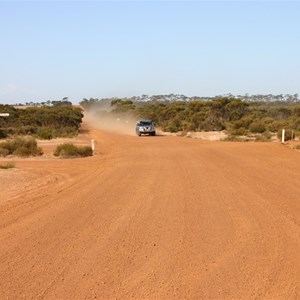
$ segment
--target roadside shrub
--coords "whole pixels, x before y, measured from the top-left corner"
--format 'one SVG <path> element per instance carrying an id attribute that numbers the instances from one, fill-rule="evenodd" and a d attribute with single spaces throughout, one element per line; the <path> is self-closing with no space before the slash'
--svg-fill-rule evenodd
<path id="1" fill-rule="evenodd" d="M 292 122 L 290 127 L 291 127 L 297 130 L 298 132 L 300 129 L 300 118 L 296 118 L 298 119 L 293 120 L 293 122 Z M 285 126 L 281 127 L 281 128 L 285 128 L 283 127 Z"/>
<path id="2" fill-rule="evenodd" d="M 253 122 L 253 117 L 249 115 L 247 116 L 245 116 L 239 120 L 241 122 L 241 126 L 240 127 L 245 127 L 243 128 L 249 129 L 250 124 Z M 235 127 L 238 128 L 239 128 L 239 127 Z"/>
<path id="3" fill-rule="evenodd" d="M 31 137 L 18 137 L 0 144 L 0 155 L 5 156 L 12 154 L 18 156 L 24 157 L 31 156 L 38 156 L 43 154 L 42 150 L 41 148 L 37 146 L 37 143 L 35 139 Z"/>
<path id="4" fill-rule="evenodd" d="M 245 128 L 241 127 L 241 128 L 230 130 L 229 131 L 230 134 L 234 136 L 246 136 L 248 132 Z"/>
<path id="5" fill-rule="evenodd" d="M 4 157 L 8 155 L 9 155 L 9 150 L 3 147 L 2 146 L 0 143 L 0 156 Z"/>
<path id="6" fill-rule="evenodd" d="M 37 132 L 37 128 L 33 126 L 27 125 L 25 126 L 20 127 L 22 128 L 16 128 L 14 129 L 14 133 L 18 135 L 29 135 L 36 134 Z"/>
<path id="7" fill-rule="evenodd" d="M 254 133 L 261 133 L 265 131 L 266 131 L 266 127 L 264 122 L 262 121 L 254 121 L 249 127 L 250 131 Z"/>
<path id="8" fill-rule="evenodd" d="M 233 135 L 230 135 L 228 136 L 221 141 L 239 142 L 243 142 L 248 140 L 245 140 L 237 136 Z"/>
<path id="9" fill-rule="evenodd" d="M 294 131 L 294 137 L 299 139 L 300 137 L 300 131 L 299 130 L 295 130 L 297 131 Z"/>
<path id="10" fill-rule="evenodd" d="M 179 129 L 176 125 L 172 124 L 166 127 L 166 129 L 167 132 L 175 133 L 179 131 Z"/>
<path id="11" fill-rule="evenodd" d="M 56 138 L 57 137 L 73 137 L 77 135 L 78 133 L 78 128 L 74 127 L 66 127 L 62 128 L 56 128 L 54 132 Z"/>
<path id="12" fill-rule="evenodd" d="M 53 138 L 54 137 L 53 132 L 52 130 L 48 128 L 42 127 L 43 128 L 38 128 L 37 131 L 37 135 L 40 139 L 49 140 Z"/>
<path id="13" fill-rule="evenodd" d="M 266 125 L 271 124 L 275 121 L 273 118 L 269 117 L 265 117 L 260 120 Z"/>
<path id="14" fill-rule="evenodd" d="M 271 141 L 272 134 L 268 132 L 264 132 L 263 134 L 256 135 L 255 138 L 255 142 L 267 142 Z"/>
<path id="15" fill-rule="evenodd" d="M 75 157 L 83 157 L 92 156 L 93 152 L 91 147 L 90 146 L 86 146 L 78 147 L 71 143 L 67 143 L 57 146 L 57 147 L 54 152 L 54 155 L 66 158 Z"/>
<path id="16" fill-rule="evenodd" d="M 267 129 L 270 131 L 275 133 L 280 129 L 289 127 L 289 122 L 285 121 L 275 121 L 267 125 Z"/>
<path id="17" fill-rule="evenodd" d="M 92 156 L 93 154 L 92 148 L 89 146 L 84 146 L 80 147 L 76 147 L 78 148 L 78 152 L 81 157 L 83 157 Z"/>
<path id="18" fill-rule="evenodd" d="M 46 140 L 50 140 L 55 138 L 64 137 L 73 137 L 77 135 L 79 130 L 75 127 L 66 127 L 58 128 L 44 127 L 40 127 L 39 129 L 38 127 L 35 133 L 35 136 L 38 138 Z"/>
<path id="19" fill-rule="evenodd" d="M 235 120 L 237 121 L 229 122 L 227 124 L 228 129 L 230 127 L 232 130 L 239 129 L 242 127 L 244 127 L 243 124 L 242 120 Z"/>
<path id="20" fill-rule="evenodd" d="M 13 162 L 10 162 L 6 163 L 0 164 L 0 169 L 6 169 L 15 168 L 15 163 Z"/>
<path id="21" fill-rule="evenodd" d="M 264 139 L 271 140 L 272 136 L 272 133 L 268 132 L 264 132 L 262 135 Z"/>
<path id="22" fill-rule="evenodd" d="M 73 135 L 78 133 L 83 116 L 81 109 L 73 107 L 69 104 L 65 107 L 65 101 L 58 105 L 37 107 L 28 107 L 24 109 L 16 109 L 12 106 L 4 106 L 0 104 L 1 111 L 10 113 L 10 118 L 0 118 L 0 126 L 1 130 L 6 132 L 7 136 L 22 135 L 35 135 L 43 139 L 49 139 L 58 136 L 66 136 Z"/>
<path id="23" fill-rule="evenodd" d="M 0 129 L 0 139 L 6 138 L 7 136 L 6 132 Z"/>

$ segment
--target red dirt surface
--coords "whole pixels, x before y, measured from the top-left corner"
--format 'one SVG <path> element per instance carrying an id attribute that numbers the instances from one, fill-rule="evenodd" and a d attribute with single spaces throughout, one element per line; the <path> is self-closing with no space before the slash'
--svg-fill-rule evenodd
<path id="1" fill-rule="evenodd" d="M 17 161 L 17 169 L 0 170 L 0 299 L 213 299 L 300 299 L 300 153 L 276 143 L 238 143 L 212 142 L 167 136 L 149 137 L 138 137 L 94 130 L 90 133 L 97 142 L 96 156 L 83 159 L 34 159 Z"/>

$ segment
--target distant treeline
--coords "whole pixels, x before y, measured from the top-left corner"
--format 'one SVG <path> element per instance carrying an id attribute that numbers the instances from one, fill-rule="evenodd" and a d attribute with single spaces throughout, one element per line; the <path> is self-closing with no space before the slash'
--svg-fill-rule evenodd
<path id="1" fill-rule="evenodd" d="M 300 136 L 300 103 L 298 94 L 290 95 L 268 95 L 236 96 L 230 95 L 210 98 L 198 97 L 187 97 L 183 95 L 169 94 L 171 95 L 159 95 L 151 96 L 143 95 L 139 97 L 123 98 L 110 98 L 100 99 L 94 98 L 84 99 L 79 103 L 85 110 L 104 111 L 119 115 L 130 115 L 137 119 L 143 118 L 154 120 L 162 130 L 172 132 L 185 131 L 213 131 L 226 130 L 231 136 L 246 136 L 250 134 L 265 134 L 265 136 L 279 132 L 283 129 L 292 130 L 296 135 Z M 83 117 L 81 110 L 72 106 L 67 97 L 59 101 L 53 101 L 39 107 L 35 105 L 22 109 L 17 109 L 12 106 L 0 105 L 0 113 L 10 112 L 10 118 L 0 117 L 0 137 L 17 134 L 31 134 L 43 138 L 48 138 L 73 135 L 77 133 Z"/>
<path id="2" fill-rule="evenodd" d="M 0 105 L 0 113 L 9 113 L 9 117 L 0 117 L 0 138 L 4 138 L 8 136 L 19 135 L 32 135 L 44 139 L 50 139 L 56 137 L 63 137 L 75 135 L 77 134 L 82 120 L 83 115 L 80 108 L 75 108 L 69 105 L 63 105 L 60 103 L 59 105 L 49 106 L 20 108 L 18 109 L 11 105 Z"/>
<path id="3" fill-rule="evenodd" d="M 61 100 L 50 100 L 38 102 L 25 102 L 25 104 L 20 103 L 16 103 L 14 106 L 32 106 L 36 107 L 43 106 L 72 106 L 72 102 L 69 101 L 68 98 L 69 97 L 65 97 Z"/>
<path id="4" fill-rule="evenodd" d="M 101 108 L 109 106 L 110 102 L 116 100 L 121 99 L 125 101 L 131 101 L 136 104 L 140 102 L 182 102 L 205 101 L 211 101 L 216 99 L 225 98 L 236 99 L 247 102 L 286 102 L 293 103 L 300 102 L 299 94 L 280 94 L 276 95 L 270 94 L 261 94 L 251 95 L 247 94 L 243 95 L 236 95 L 228 94 L 220 96 L 208 97 L 194 96 L 190 97 L 180 94 L 156 95 L 145 95 L 137 96 L 122 98 L 88 98 L 90 99 L 85 98 L 79 103 L 86 109 L 97 108 Z"/>
<path id="5" fill-rule="evenodd" d="M 225 130 L 230 134 L 236 136 L 242 136 L 250 134 L 275 133 L 284 128 L 294 130 L 295 134 L 300 134 L 300 103 L 287 101 L 263 102 L 249 102 L 234 98 L 224 97 L 220 97 L 212 100 L 204 101 L 172 101 L 158 102 L 154 101 L 150 102 L 136 102 L 126 99 L 115 99 L 111 101 L 112 113 L 120 115 L 125 114 L 129 114 L 138 118 L 153 119 L 162 130 L 171 132 L 186 131 L 214 131 Z M 80 104 L 89 108 L 86 102 Z"/>

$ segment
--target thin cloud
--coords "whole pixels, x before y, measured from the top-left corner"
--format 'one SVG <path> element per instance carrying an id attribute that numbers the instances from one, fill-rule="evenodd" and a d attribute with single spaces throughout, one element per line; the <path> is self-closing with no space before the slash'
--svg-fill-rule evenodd
<path id="1" fill-rule="evenodd" d="M 14 95 L 19 92 L 18 91 L 19 89 L 17 85 L 11 83 L 1 88 L 0 89 L 0 95 L 8 96 L 9 94 L 9 96 Z"/>
<path id="2" fill-rule="evenodd" d="M 0 88 L 0 103 L 7 102 L 14 102 L 12 103 L 19 102 L 24 102 L 26 98 L 31 100 L 30 101 L 34 98 L 38 97 L 38 93 L 36 89 L 25 88 L 21 87 L 16 84 L 12 83 L 8 83 Z"/>

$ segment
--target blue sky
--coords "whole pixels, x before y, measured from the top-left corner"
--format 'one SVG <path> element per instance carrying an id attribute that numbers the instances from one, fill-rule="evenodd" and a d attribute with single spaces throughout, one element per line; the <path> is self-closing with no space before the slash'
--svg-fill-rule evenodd
<path id="1" fill-rule="evenodd" d="M 75 103 L 84 98 L 122 97 L 145 94 L 161 94 L 176 93 L 188 95 L 211 96 L 229 93 L 237 94 L 300 93 L 300 2 L 276 1 L 189 1 L 63 1 L 10 1 L 0 2 L 0 103 L 58 100 L 67 97 Z"/>

